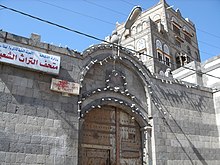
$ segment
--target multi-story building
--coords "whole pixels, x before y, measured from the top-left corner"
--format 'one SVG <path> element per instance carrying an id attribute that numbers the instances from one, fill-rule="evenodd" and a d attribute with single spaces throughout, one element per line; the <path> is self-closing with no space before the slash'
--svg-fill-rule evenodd
<path id="1" fill-rule="evenodd" d="M 151 72 L 163 74 L 167 68 L 176 69 L 192 61 L 196 61 L 200 62 L 200 58 L 195 25 L 187 18 L 183 18 L 179 9 L 175 10 L 167 4 L 165 0 L 160 0 L 158 4 L 141 13 L 141 14 L 135 22 L 130 29 L 124 30 L 124 23 L 116 25 L 116 30 L 120 36 L 121 40 L 120 44 L 132 50 L 137 50 L 136 55 L 142 59 L 142 60 Z"/>

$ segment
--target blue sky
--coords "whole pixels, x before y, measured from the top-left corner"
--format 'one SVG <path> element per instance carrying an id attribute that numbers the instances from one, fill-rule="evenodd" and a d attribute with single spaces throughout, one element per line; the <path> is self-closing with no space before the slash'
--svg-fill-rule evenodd
<path id="1" fill-rule="evenodd" d="M 76 30 L 89 34 L 102 39 L 111 34 L 111 33 L 115 28 L 115 22 L 124 22 L 129 14 L 134 5 L 140 5 L 145 10 L 159 2 L 159 0 L 15 0 L 0 0 L 0 4 L 7 6 L 41 18 L 67 27 Z M 220 14 L 219 10 L 220 6 L 220 0 L 167 0 L 167 3 L 174 6 L 174 9 L 179 8 L 183 17 L 186 17 L 193 21 L 196 26 L 201 58 L 203 61 L 220 54 Z M 29 38 L 31 33 L 36 33 L 41 35 L 41 41 L 56 45 L 67 46 L 71 49 L 76 49 L 81 52 L 90 45 L 99 43 L 100 42 L 90 38 L 53 26 L 5 9 L 0 8 L 0 29 L 12 33 Z"/>

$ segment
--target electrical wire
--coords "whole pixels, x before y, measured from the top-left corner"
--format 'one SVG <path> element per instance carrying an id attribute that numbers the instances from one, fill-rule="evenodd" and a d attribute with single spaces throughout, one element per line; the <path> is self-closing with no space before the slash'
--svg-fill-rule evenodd
<path id="1" fill-rule="evenodd" d="M 220 49 L 220 47 L 213 45 L 203 41 L 198 40 L 199 42 L 214 48 Z"/>
<path id="2" fill-rule="evenodd" d="M 93 5 L 99 7 L 110 11 L 124 16 L 127 16 L 127 14 L 120 12 L 116 10 L 114 10 L 105 6 L 92 2 L 87 0 L 82 0 L 85 2 Z"/>
<path id="3" fill-rule="evenodd" d="M 93 16 L 88 15 L 66 8 L 50 3 L 40 0 L 35 0 L 37 1 L 51 6 L 67 11 L 80 15 L 84 16 L 85 17 L 91 18 L 99 21 L 102 22 L 113 25 L 115 25 L 114 23 L 103 20 L 96 17 L 91 17 Z M 110 11 L 124 16 L 127 16 L 127 14 L 122 13 L 112 9 L 106 7 L 93 2 L 91 2 L 87 0 L 82 0 L 85 2 L 99 7 Z M 200 42 L 211 47 L 212 47 L 216 48 L 220 50 L 220 47 L 210 44 L 207 43 L 203 41 L 198 40 L 198 42 Z M 200 52 L 203 52 L 205 54 L 215 56 L 215 55 L 202 51 Z M 128 2 L 123 0 L 120 1 L 127 2 L 129 4 L 134 6 L 134 4 Z M 197 44 L 195 41 L 192 40 L 190 41 L 194 43 Z M 168 29 L 172 30 L 171 28 Z"/>
<path id="4" fill-rule="evenodd" d="M 78 15 L 82 16 L 96 20 L 98 20 L 98 21 L 112 25 L 115 25 L 115 23 L 112 23 L 105 20 L 100 19 L 96 17 L 95 17 L 82 13 L 76 11 L 66 8 L 60 6 L 50 3 L 40 0 L 36 0 L 36 1 L 49 5 L 63 10 L 74 13 L 74 14 L 78 14 Z"/>
<path id="5" fill-rule="evenodd" d="M 95 40 L 110 44 L 112 44 L 120 48 L 124 48 L 131 51 L 132 52 L 133 52 L 144 55 L 151 58 L 158 60 L 159 59 L 147 54 L 141 53 L 138 51 L 131 49 L 129 49 L 120 45 L 109 42 L 105 40 L 99 38 L 92 35 L 87 34 L 67 27 L 50 21 L 46 20 L 43 19 L 29 14 L 23 12 L 6 6 L 0 4 L 0 6 L 6 9 L 26 16 L 37 20 L 42 22 L 47 23 L 54 26 L 64 29 L 71 32 L 76 33 L 83 36 L 94 39 Z M 197 70 L 184 66 L 182 66 L 183 68 L 188 69 L 192 71 L 195 71 L 197 73 L 204 74 L 208 76 L 214 77 L 215 78 L 220 79 L 220 77 L 219 77 L 209 74 L 201 72 L 198 72 Z M 169 62 L 170 64 L 175 65 L 174 63 L 170 62 Z M 164 62 L 166 61 L 164 60 L 163 60 Z"/>
<path id="6" fill-rule="evenodd" d="M 197 28 L 197 30 L 198 30 L 209 35 L 220 39 L 220 36 L 218 36 L 209 32 L 205 31 L 201 29 Z"/>

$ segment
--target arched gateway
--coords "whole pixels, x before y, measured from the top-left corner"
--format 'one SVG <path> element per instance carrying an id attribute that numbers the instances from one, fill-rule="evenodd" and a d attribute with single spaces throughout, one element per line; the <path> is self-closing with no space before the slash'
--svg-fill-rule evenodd
<path id="1" fill-rule="evenodd" d="M 141 133 L 139 124 L 135 121 L 134 117 L 122 110 L 122 109 L 111 106 L 105 106 L 103 107 L 94 109 L 87 114 L 86 115 L 82 124 L 80 140 L 80 147 L 79 156 L 80 164 L 85 165 L 132 165 L 138 165 L 142 164 L 142 146 Z"/>
<path id="2" fill-rule="evenodd" d="M 115 56 L 115 47 L 110 45 L 97 45 L 86 50 L 84 56 L 85 65 L 82 69 L 80 80 L 82 88 L 81 88 L 79 100 L 79 110 L 78 110 L 80 118 L 79 135 L 79 144 L 78 165 L 143 165 L 148 164 L 150 155 L 148 149 L 149 137 L 150 133 L 146 129 L 149 125 L 149 100 L 148 92 L 149 72 L 143 64 L 132 54 L 125 50 L 120 51 L 120 56 Z"/>

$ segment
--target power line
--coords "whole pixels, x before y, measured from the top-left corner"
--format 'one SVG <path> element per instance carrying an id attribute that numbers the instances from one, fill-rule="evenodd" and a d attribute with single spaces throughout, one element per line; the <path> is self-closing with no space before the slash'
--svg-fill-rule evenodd
<path id="1" fill-rule="evenodd" d="M 209 32 L 205 31 L 201 29 L 198 28 L 196 29 L 204 33 L 209 34 L 209 35 L 220 39 L 220 36 L 218 36 Z"/>
<path id="2" fill-rule="evenodd" d="M 64 26 L 50 21 L 48 21 L 44 19 L 28 14 L 21 11 L 15 10 L 17 9 L 10 8 L 0 4 L 0 6 L 4 8 L 20 14 L 30 17 L 34 19 L 36 19 L 45 23 L 47 23 L 60 28 L 76 33 L 90 38 L 103 42 L 107 42 L 104 40 L 91 35 L 75 30 Z"/>
<path id="3" fill-rule="evenodd" d="M 49 5 L 63 10 L 71 12 L 75 14 L 76 14 L 86 17 L 97 20 L 101 22 L 106 23 L 112 25 L 116 25 L 113 23 L 109 22 L 105 20 L 100 19 L 96 17 L 95 17 L 82 13 L 76 11 L 66 8 L 60 6 L 50 3 L 39 0 L 36 0 L 36 1 Z"/>
<path id="4" fill-rule="evenodd" d="M 220 49 L 220 47 L 213 45 L 203 41 L 198 40 L 199 42 L 214 48 Z"/>
<path id="5" fill-rule="evenodd" d="M 7 7 L 3 5 L 0 5 L 0 6 L 4 8 L 20 14 L 30 17 L 39 21 L 41 21 L 45 23 L 47 23 L 54 26 L 67 30 L 71 32 L 77 33 L 77 34 L 85 36 L 89 38 L 90 38 L 103 42 L 110 44 L 112 44 L 118 47 L 123 48 L 124 48 L 133 52 L 141 54 L 157 60 L 159 59 L 157 58 L 156 58 L 147 54 L 141 53 L 135 50 L 131 49 L 129 49 L 120 45 L 115 44 L 104 40 L 99 38 L 92 35 L 87 34 L 70 28 L 64 26 L 50 21 L 45 20 L 41 18 L 28 14 L 21 11 L 19 11 L 15 9 Z M 204 74 L 215 78 L 220 79 L 220 77 L 214 76 L 213 75 L 201 72 L 199 72 L 196 70 L 191 68 L 185 67 L 187 66 L 182 66 L 183 68 L 191 70 L 196 72 L 197 73 Z M 170 64 L 175 65 L 174 63 L 170 62 L 169 62 Z M 166 61 L 164 60 L 163 60 L 164 62 Z"/>
<path id="6" fill-rule="evenodd" d="M 125 3 L 131 6 L 136 6 L 138 4 L 134 4 L 125 0 L 120 0 L 120 1 Z M 143 8 L 141 9 L 145 10 L 147 9 Z"/>
<path id="7" fill-rule="evenodd" d="M 124 16 L 127 16 L 127 14 L 120 12 L 116 10 L 114 10 L 105 6 L 92 2 L 87 0 L 82 0 L 85 2 L 93 5 L 99 7 L 110 11 Z"/>
<path id="8" fill-rule="evenodd" d="M 137 5 L 130 2 L 128 2 L 124 0 L 119 0 L 129 5 L 133 6 Z"/>
<path id="9" fill-rule="evenodd" d="M 99 19 L 99 18 L 88 15 L 78 12 L 74 11 L 70 9 L 66 8 L 50 3 L 40 0 L 35 0 L 37 1 L 51 6 L 67 11 L 80 15 L 86 17 L 94 19 L 108 24 L 115 25 L 114 23 L 106 21 L 107 20 Z M 82 0 L 85 2 L 99 7 L 110 11 L 124 16 L 126 16 L 128 15 L 117 11 L 110 8 L 108 8 L 102 5 L 96 4 L 98 3 L 91 2 L 87 0 Z M 220 47 L 214 46 L 216 45 L 209 44 L 205 42 L 198 40 L 198 42 L 200 42 L 209 46 L 220 49 Z M 135 6 L 135 4 L 133 4 L 124 0 L 119 0 L 121 1 L 129 4 L 133 6 Z M 216 56 L 209 53 L 203 52 L 204 53 L 209 55 Z M 197 44 L 196 42 L 192 41 L 190 42 L 192 42 L 196 44 Z M 171 28 L 168 29 L 172 30 Z"/>

